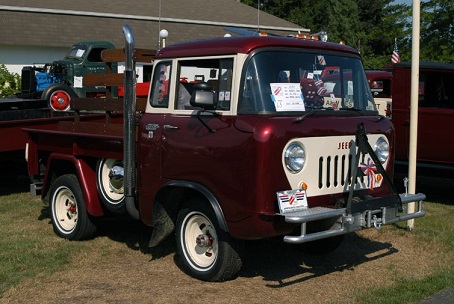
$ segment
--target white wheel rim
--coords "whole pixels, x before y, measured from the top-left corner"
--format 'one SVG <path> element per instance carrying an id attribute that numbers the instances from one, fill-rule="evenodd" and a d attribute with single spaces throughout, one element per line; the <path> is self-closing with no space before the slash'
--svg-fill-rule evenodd
<path id="1" fill-rule="evenodd" d="M 186 223 L 183 227 L 182 239 L 182 244 L 184 247 L 184 253 L 189 263 L 196 269 L 200 271 L 205 271 L 213 267 L 218 255 L 218 241 L 216 231 L 212 223 L 207 218 L 200 214 L 195 212 L 192 212 L 187 215 L 184 221 Z M 199 246 L 196 241 L 200 235 L 209 235 L 212 241 L 211 246 Z"/>
<path id="2" fill-rule="evenodd" d="M 54 212 L 56 223 L 65 233 L 69 233 L 75 229 L 77 224 L 78 216 L 78 209 L 77 205 L 76 200 L 72 191 L 66 187 L 62 187 L 58 188 L 54 197 Z"/>
<path id="3" fill-rule="evenodd" d="M 112 168 L 118 161 L 113 159 L 105 159 L 102 163 L 99 174 L 100 182 L 100 186 L 102 187 L 102 191 L 111 204 L 120 204 L 124 197 L 124 188 L 118 189 L 112 186 L 110 181 L 109 174 Z"/>

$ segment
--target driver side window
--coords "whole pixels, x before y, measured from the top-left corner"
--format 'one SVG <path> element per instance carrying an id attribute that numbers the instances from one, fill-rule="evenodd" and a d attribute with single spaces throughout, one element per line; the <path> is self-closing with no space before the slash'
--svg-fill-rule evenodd
<path id="1" fill-rule="evenodd" d="M 154 75 L 152 83 L 152 87 L 149 101 L 153 107 L 168 107 L 169 99 L 169 86 L 171 71 L 171 62 L 161 62 L 156 66 Z"/>

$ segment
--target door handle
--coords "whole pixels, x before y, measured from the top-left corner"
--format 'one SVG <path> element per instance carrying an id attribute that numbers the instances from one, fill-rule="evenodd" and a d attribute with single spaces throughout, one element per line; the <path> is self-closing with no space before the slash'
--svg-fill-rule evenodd
<path id="1" fill-rule="evenodd" d="M 170 125 L 164 125 L 163 128 L 168 130 L 172 129 L 177 130 L 175 129 L 179 129 L 179 127 Z"/>

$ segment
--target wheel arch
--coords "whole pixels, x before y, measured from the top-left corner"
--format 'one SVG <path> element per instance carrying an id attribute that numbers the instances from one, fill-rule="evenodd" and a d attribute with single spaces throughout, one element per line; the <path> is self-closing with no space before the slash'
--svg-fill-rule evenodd
<path id="1" fill-rule="evenodd" d="M 152 234 L 149 244 L 150 248 L 157 245 L 174 231 L 179 211 L 184 207 L 185 202 L 195 198 L 199 198 L 207 202 L 207 203 L 212 209 L 218 222 L 220 229 L 228 233 L 228 226 L 219 202 L 214 194 L 208 189 L 202 185 L 189 181 L 175 180 L 167 183 L 157 192 L 153 207 L 152 216 L 152 224 L 154 228 Z"/>
<path id="2" fill-rule="evenodd" d="M 183 189 L 187 191 L 192 192 L 192 195 L 197 196 L 196 192 L 197 193 L 208 202 L 211 206 L 214 212 L 219 224 L 220 228 L 228 233 L 228 228 L 227 223 L 225 219 L 224 214 L 218 200 L 214 194 L 210 190 L 204 186 L 200 184 L 188 181 L 171 181 L 164 186 L 173 188 L 175 187 Z M 187 201 L 187 198 L 185 197 L 184 201 Z"/>
<path id="3" fill-rule="evenodd" d="M 96 174 L 94 165 L 97 161 L 87 158 L 77 158 L 72 155 L 69 155 L 57 153 L 52 153 L 47 160 L 46 172 L 43 183 L 42 194 L 42 198 L 46 201 L 48 201 L 49 190 L 53 182 L 60 176 L 66 174 L 71 173 L 76 175 L 80 184 L 86 205 L 87 212 L 93 216 L 102 216 L 104 213 L 98 195 L 96 185 Z"/>
<path id="4" fill-rule="evenodd" d="M 57 88 L 65 89 L 70 95 L 72 98 L 77 97 L 77 95 L 75 91 L 69 86 L 65 84 L 61 83 L 55 83 L 50 85 L 42 92 L 41 99 L 46 100 L 48 100 L 49 97 L 53 90 L 54 90 Z"/>

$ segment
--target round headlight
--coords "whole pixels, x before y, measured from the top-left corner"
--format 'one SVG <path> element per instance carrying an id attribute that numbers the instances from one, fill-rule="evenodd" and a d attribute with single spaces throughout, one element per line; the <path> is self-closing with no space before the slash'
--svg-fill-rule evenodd
<path id="1" fill-rule="evenodd" d="M 305 151 L 303 146 L 299 143 L 294 143 L 290 144 L 285 151 L 284 156 L 286 166 L 289 171 L 293 173 L 297 173 L 297 172 L 301 171 L 304 166 L 305 160 Z"/>
<path id="2" fill-rule="evenodd" d="M 382 163 L 386 162 L 389 156 L 389 145 L 385 138 L 381 137 L 376 141 L 374 150 L 378 158 L 381 162 Z"/>

